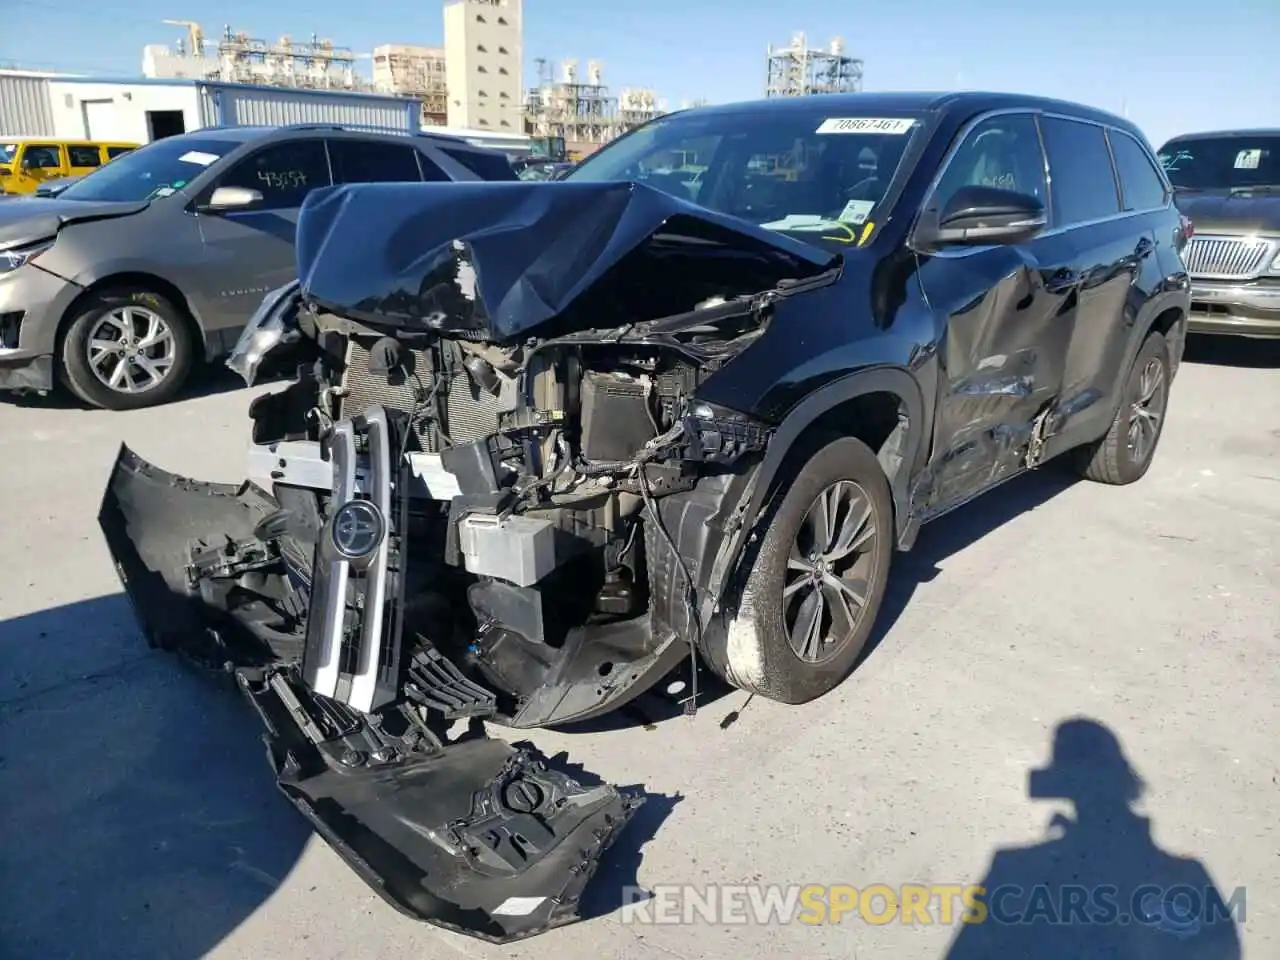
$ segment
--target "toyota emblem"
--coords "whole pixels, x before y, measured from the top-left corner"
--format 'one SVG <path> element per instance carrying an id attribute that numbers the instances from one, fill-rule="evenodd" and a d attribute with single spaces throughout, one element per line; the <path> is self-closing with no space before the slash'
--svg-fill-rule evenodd
<path id="1" fill-rule="evenodd" d="M 381 512 L 372 502 L 365 500 L 353 500 L 343 505 L 334 516 L 331 528 L 331 539 L 334 547 L 340 555 L 349 560 L 362 560 L 372 555 L 381 546 L 385 533 L 385 521 Z"/>

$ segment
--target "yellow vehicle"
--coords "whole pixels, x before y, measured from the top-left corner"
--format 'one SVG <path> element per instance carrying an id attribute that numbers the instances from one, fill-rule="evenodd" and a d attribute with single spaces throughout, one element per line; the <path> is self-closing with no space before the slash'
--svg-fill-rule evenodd
<path id="1" fill-rule="evenodd" d="M 47 138 L 0 138 L 0 194 L 33 194 L 42 183 L 66 177 L 84 176 L 113 158 L 138 148 L 139 144 Z"/>

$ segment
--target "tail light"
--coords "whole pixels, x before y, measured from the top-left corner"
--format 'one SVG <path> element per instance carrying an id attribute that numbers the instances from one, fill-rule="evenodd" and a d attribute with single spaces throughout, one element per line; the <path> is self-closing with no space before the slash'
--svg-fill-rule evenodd
<path id="1" fill-rule="evenodd" d="M 1195 229 L 1193 221 L 1185 215 L 1179 214 L 1180 222 L 1179 227 L 1176 233 L 1176 238 L 1175 246 L 1179 252 L 1183 251 L 1189 243 L 1191 239 L 1195 234 Z"/>

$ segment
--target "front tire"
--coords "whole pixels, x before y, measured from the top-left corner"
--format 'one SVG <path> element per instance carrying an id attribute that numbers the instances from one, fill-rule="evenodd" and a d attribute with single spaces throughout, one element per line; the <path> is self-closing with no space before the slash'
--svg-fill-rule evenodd
<path id="1" fill-rule="evenodd" d="M 1083 478 L 1110 485 L 1125 485 L 1141 479 L 1149 469 L 1162 434 L 1172 378 L 1172 360 L 1167 340 L 1159 332 L 1152 332 L 1147 337 L 1139 351 L 1125 385 L 1119 408 L 1107 434 L 1098 441 L 1072 451 L 1072 465 Z"/>
<path id="2" fill-rule="evenodd" d="M 171 400 L 186 383 L 195 361 L 195 339 L 185 314 L 167 299 L 151 291 L 134 289 L 109 291 L 94 295 L 77 309 L 63 340 L 60 365 L 64 383 L 84 402 L 106 410 L 131 410 L 157 405 Z"/>
<path id="3" fill-rule="evenodd" d="M 711 631 L 704 642 L 704 661 L 725 680 L 740 688 L 784 703 L 799 704 L 824 696 L 850 675 L 867 643 L 884 596 L 894 543 L 894 514 L 888 481 L 873 451 L 856 438 L 840 438 L 823 446 L 804 465 L 771 515 L 764 536 L 743 560 L 747 572 L 726 629 Z"/>

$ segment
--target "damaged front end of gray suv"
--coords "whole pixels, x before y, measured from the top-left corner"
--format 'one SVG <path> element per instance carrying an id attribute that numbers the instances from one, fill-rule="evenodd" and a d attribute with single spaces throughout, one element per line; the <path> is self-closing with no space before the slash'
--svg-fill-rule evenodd
<path id="1" fill-rule="evenodd" d="M 193 481 L 162 471 L 122 447 L 99 520 L 148 641 L 233 673 L 267 727 L 269 752 L 283 790 L 338 852 L 388 900 L 411 916 L 497 942 L 527 936 L 576 920 L 579 898 L 598 861 L 643 800 L 611 786 L 586 787 L 521 750 L 477 734 L 451 740 L 446 730 L 459 721 L 532 728 L 578 721 L 614 710 L 693 657 L 741 544 L 758 463 L 771 439 L 767 424 L 699 399 L 700 387 L 759 339 L 780 300 L 833 281 L 841 258 L 633 184 L 498 184 L 340 186 L 315 192 L 303 208 L 298 237 L 299 282 L 268 297 L 229 362 L 249 381 L 272 348 L 302 342 L 311 352 L 292 384 L 251 404 L 250 480 L 238 487 Z"/>

